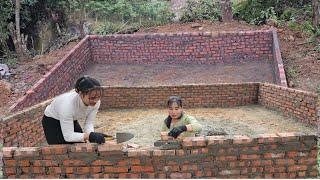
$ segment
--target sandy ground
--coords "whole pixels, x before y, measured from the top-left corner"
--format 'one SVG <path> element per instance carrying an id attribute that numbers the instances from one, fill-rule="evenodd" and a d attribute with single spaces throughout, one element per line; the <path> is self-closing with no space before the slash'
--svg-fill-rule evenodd
<path id="1" fill-rule="evenodd" d="M 212 129 L 218 131 L 223 131 L 230 135 L 246 135 L 251 136 L 266 133 L 289 132 L 306 132 L 304 133 L 316 132 L 316 127 L 308 127 L 292 118 L 285 117 L 279 112 L 267 109 L 260 105 L 249 105 L 247 106 L 242 106 L 231 108 L 199 108 L 185 109 L 186 113 L 195 117 L 204 126 L 202 134 L 206 133 L 207 130 Z M 135 143 L 144 146 L 153 146 L 153 142 L 160 139 L 160 128 L 167 114 L 167 109 L 108 109 L 98 113 L 95 125 L 95 130 L 99 132 L 103 132 L 107 134 L 113 134 L 116 132 L 130 132 L 136 136 L 127 143 Z"/>
<path id="2" fill-rule="evenodd" d="M 170 85 L 197 84 L 229 83 L 252 82 L 265 82 L 274 83 L 275 79 L 272 64 L 268 61 L 261 61 L 257 62 L 244 63 L 228 64 L 206 65 L 183 64 L 177 65 L 162 64 L 148 65 L 118 65 L 96 64 L 87 69 L 87 71 L 83 74 L 91 75 L 97 79 L 105 86 L 147 86 Z"/>

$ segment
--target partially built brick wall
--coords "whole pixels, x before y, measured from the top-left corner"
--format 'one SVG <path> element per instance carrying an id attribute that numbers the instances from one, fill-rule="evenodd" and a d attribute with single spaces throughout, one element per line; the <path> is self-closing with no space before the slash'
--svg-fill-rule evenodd
<path id="1" fill-rule="evenodd" d="M 176 95 L 181 96 L 184 101 L 184 107 L 188 108 L 191 107 L 232 107 L 241 105 L 256 104 L 258 101 L 258 95 L 259 83 L 244 83 L 240 84 L 224 83 L 226 84 L 206 85 L 194 85 L 172 86 L 143 87 L 109 87 L 104 89 L 101 105 L 101 109 L 108 108 L 162 108 L 166 107 L 166 101 L 169 96 Z"/>
<path id="2" fill-rule="evenodd" d="M 214 178 L 296 178 L 317 177 L 317 149 L 314 135 L 305 135 L 290 133 L 279 133 L 277 134 L 266 134 L 255 137 L 237 136 L 230 138 L 222 136 L 210 136 L 204 137 L 184 138 L 181 149 L 165 150 L 161 150 L 153 148 L 130 149 L 124 148 L 120 145 L 107 143 L 103 145 L 89 144 L 61 145 L 57 145 L 45 147 L 37 147 L 17 148 L 11 147 L 3 149 L 4 166 L 4 175 L 8 178 L 122 178 Z"/>
<path id="3" fill-rule="evenodd" d="M 91 54 L 89 37 L 86 37 L 77 44 L 72 50 L 47 73 L 30 89 L 26 93 L 26 95 L 19 99 L 10 109 L 14 112 L 18 111 L 36 104 L 51 98 L 69 90 L 73 87 L 76 80 L 84 71 L 90 65 L 91 61 Z"/>
<path id="4" fill-rule="evenodd" d="M 100 36 L 91 35 L 85 38 L 65 57 L 39 81 L 14 105 L 10 108 L 14 112 L 36 104 L 69 90 L 73 87 L 74 82 L 86 69 L 92 63 L 115 64 L 159 64 L 163 63 L 168 64 L 205 64 L 228 63 L 238 63 L 269 60 L 274 66 L 274 70 L 276 77 L 276 83 L 283 86 L 287 86 L 279 46 L 278 39 L 274 30 L 263 30 L 259 31 L 221 32 L 220 33 L 202 32 L 187 33 L 149 34 L 118 35 Z"/>
<path id="5" fill-rule="evenodd" d="M 180 95 L 184 100 L 184 105 L 186 108 L 201 107 L 231 107 L 258 103 L 266 107 L 280 111 L 285 115 L 293 117 L 308 125 L 316 127 L 319 120 L 319 99 L 316 94 L 283 87 L 277 85 L 262 83 L 242 83 L 240 84 L 226 84 L 204 85 L 165 86 L 153 87 L 104 87 L 104 91 L 100 109 L 115 108 L 164 108 L 166 99 L 172 95 Z M 44 141 L 43 135 L 41 121 L 45 107 L 50 103 L 50 99 L 18 113 L 1 119 L 0 122 L 1 127 L 0 130 L 1 143 L 5 146 L 21 146 L 19 147 L 34 146 Z"/>
<path id="6" fill-rule="evenodd" d="M 44 141 L 44 137 L 41 124 L 41 120 L 45 106 L 51 101 L 49 100 L 11 116 L 1 119 L 1 136 L 3 140 L 4 172 L 6 178 L 38 178 L 42 177 L 71 178 L 148 178 L 189 178 L 204 177 L 237 178 L 241 177 L 254 178 L 282 178 L 315 177 L 317 173 L 316 164 L 316 136 L 309 134 L 278 133 L 274 134 L 262 134 L 256 137 L 238 136 L 219 136 L 185 139 L 181 149 L 171 150 L 161 150 L 152 148 L 130 149 L 122 149 L 120 145 L 108 144 L 97 146 L 93 144 L 81 144 L 65 146 L 27 147 L 28 146 L 36 146 Z M 320 101 L 315 94 L 281 87 L 276 85 L 259 83 L 246 83 L 240 84 L 192 85 L 188 86 L 160 87 L 134 87 L 130 88 L 122 87 L 104 87 L 104 95 L 102 99 L 102 109 L 111 108 L 164 107 L 167 97 L 174 94 L 182 96 L 187 108 L 198 107 L 228 107 L 259 103 L 267 107 L 279 109 L 286 115 L 293 116 L 310 125 L 315 126 L 314 121 L 320 115 L 314 112 L 320 107 L 313 105 Z M 274 102 L 275 106 L 271 106 Z"/>
<path id="7" fill-rule="evenodd" d="M 187 33 L 145 34 L 98 36 L 94 35 L 90 36 L 93 60 L 98 63 L 117 64 L 157 64 L 165 62 L 171 64 L 181 64 L 185 63 L 190 64 L 205 64 L 228 63 L 246 62 L 264 60 L 273 60 L 273 38 L 272 31 L 255 31 L 233 32 L 223 32 L 215 33 L 207 32 L 203 33 L 199 32 L 190 33 L 186 32 Z"/>
<path id="8" fill-rule="evenodd" d="M 265 84 L 260 84 L 259 89 L 259 95 L 258 99 L 260 104 L 268 108 L 280 111 L 285 115 L 294 117 L 301 121 L 302 123 L 312 125 L 316 127 L 320 121 L 319 117 L 320 109 L 320 100 L 317 94 L 309 92 L 294 89 L 280 86 L 277 86 L 272 84 L 268 84 L 264 83 Z"/>

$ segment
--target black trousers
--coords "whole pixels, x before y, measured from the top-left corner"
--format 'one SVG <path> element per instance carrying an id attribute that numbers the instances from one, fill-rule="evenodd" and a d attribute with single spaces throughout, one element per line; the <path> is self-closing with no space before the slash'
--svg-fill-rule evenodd
<path id="1" fill-rule="evenodd" d="M 42 120 L 42 124 L 44 131 L 45 136 L 48 144 L 50 145 L 55 144 L 72 144 L 76 142 L 69 142 L 65 141 L 65 140 L 62 133 L 60 122 L 59 120 L 49 117 L 48 117 L 44 115 Z M 74 132 L 84 133 L 78 121 L 74 121 Z"/>

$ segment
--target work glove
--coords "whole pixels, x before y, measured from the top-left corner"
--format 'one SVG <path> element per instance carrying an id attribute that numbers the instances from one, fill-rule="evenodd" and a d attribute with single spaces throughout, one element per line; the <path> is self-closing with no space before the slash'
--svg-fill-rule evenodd
<path id="1" fill-rule="evenodd" d="M 183 126 L 179 126 L 172 129 L 168 134 L 168 136 L 173 136 L 171 137 L 177 138 L 182 132 L 187 131 L 187 129 L 186 125 L 181 125 Z"/>
<path id="2" fill-rule="evenodd" d="M 97 143 L 100 144 L 105 143 L 105 139 L 104 137 L 108 136 L 102 133 L 92 132 L 89 134 L 89 142 L 93 143 Z"/>

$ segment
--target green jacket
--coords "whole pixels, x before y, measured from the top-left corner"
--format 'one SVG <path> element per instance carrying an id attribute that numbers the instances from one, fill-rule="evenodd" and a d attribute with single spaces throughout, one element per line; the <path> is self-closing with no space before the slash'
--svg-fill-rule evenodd
<path id="1" fill-rule="evenodd" d="M 170 129 L 169 129 L 164 122 L 162 125 L 161 131 L 169 131 L 173 129 L 175 127 L 183 125 L 191 125 L 191 126 L 193 130 L 192 132 L 184 132 L 179 136 L 186 137 L 191 137 L 195 136 L 195 133 L 200 132 L 202 129 L 202 125 L 192 116 L 188 116 L 190 115 L 183 114 L 182 116 L 176 124 L 173 125 L 175 126 L 170 126 Z"/>

